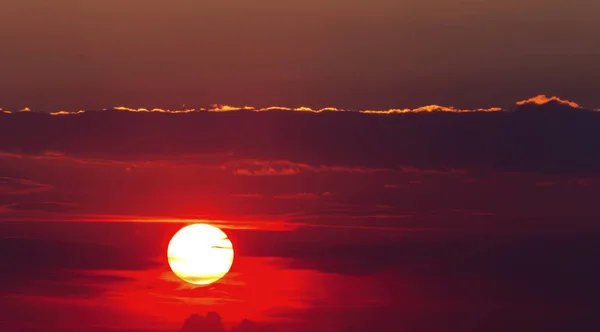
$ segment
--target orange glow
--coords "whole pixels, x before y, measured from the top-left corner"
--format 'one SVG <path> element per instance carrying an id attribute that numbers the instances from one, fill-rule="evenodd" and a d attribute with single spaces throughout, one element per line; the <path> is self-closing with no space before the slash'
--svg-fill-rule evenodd
<path id="1" fill-rule="evenodd" d="M 415 108 L 370 109 L 355 110 L 332 107 L 327 107 L 316 109 L 304 106 L 296 107 L 274 106 L 264 107 L 260 108 L 252 106 L 238 106 L 214 104 L 207 108 L 197 108 L 170 109 L 154 108 L 150 109 L 146 108 L 134 108 L 123 106 L 117 106 L 110 109 L 129 112 L 177 114 L 184 113 L 217 112 L 230 112 L 241 111 L 258 112 L 281 111 L 317 113 L 332 112 L 345 112 L 383 115 L 413 113 L 431 113 L 435 112 L 456 113 L 478 113 L 501 112 L 505 111 L 505 109 L 498 107 L 467 109 L 459 108 L 453 106 L 431 105 L 427 105 Z M 516 102 L 517 106 L 532 104 L 542 105 L 554 101 L 575 108 L 582 108 L 580 104 L 554 96 L 539 95 L 528 99 Z M 85 113 L 85 110 L 71 111 L 66 111 L 63 110 L 50 113 L 50 115 L 75 115 Z M 18 112 L 32 112 L 30 108 L 26 107 Z M 4 114 L 12 114 L 12 112 L 0 109 Z M 595 109 L 592 111 L 600 111 L 600 109 Z"/>
<path id="2" fill-rule="evenodd" d="M 113 107 L 112 110 L 140 113 L 165 113 L 172 114 L 189 113 L 212 112 L 227 112 L 244 111 L 257 112 L 280 111 L 302 112 L 313 113 L 336 112 L 348 112 L 368 114 L 392 114 L 415 113 L 445 112 L 458 113 L 491 112 L 497 112 L 504 110 L 498 107 L 473 109 L 459 109 L 451 106 L 449 107 L 437 105 L 428 105 L 413 109 L 406 108 L 404 109 L 396 109 L 374 110 L 370 109 L 364 110 L 350 110 L 331 107 L 327 107 L 319 109 L 315 109 L 303 106 L 294 108 L 279 106 L 271 106 L 263 108 L 258 108 L 250 106 L 241 106 L 241 107 L 226 105 L 213 105 L 209 108 L 189 109 L 175 109 L 175 110 L 156 108 L 151 109 L 143 108 L 133 108 L 122 106 Z M 50 115 L 73 115 L 85 113 L 84 109 L 79 111 L 63 111 L 51 112 Z M 25 108 L 19 112 L 30 112 L 30 108 Z M 3 113 L 11 114 L 10 110 Z"/>
<path id="3" fill-rule="evenodd" d="M 428 105 L 412 109 L 408 108 L 400 109 L 383 109 L 379 110 L 375 109 L 353 110 L 342 109 L 333 107 L 327 107 L 319 109 L 315 109 L 303 106 L 294 108 L 281 106 L 272 106 L 261 108 L 250 106 L 213 105 L 209 108 L 189 109 L 173 109 L 175 110 L 156 108 L 151 109 L 143 108 L 133 108 L 122 106 L 113 107 L 112 110 L 132 112 L 159 113 L 179 114 L 184 113 L 215 112 L 224 112 L 245 111 L 256 112 L 279 111 L 306 112 L 312 113 L 335 112 L 350 112 L 368 114 L 378 114 L 382 115 L 393 114 L 442 112 L 457 113 L 496 112 L 501 112 L 506 110 L 498 107 L 470 109 L 463 109 L 452 106 Z M 534 104 L 541 105 L 553 101 L 576 108 L 582 108 L 577 103 L 555 97 L 548 97 L 544 95 L 539 95 L 528 99 L 516 102 L 516 105 Z M 83 114 L 86 110 L 71 111 L 60 111 L 49 113 L 52 115 L 70 115 Z M 33 110 L 26 107 L 18 112 L 29 112 Z M 7 114 L 11 114 L 12 112 L 0 109 L 0 110 Z M 593 111 L 600 111 L 600 109 L 596 109 Z"/>
<path id="4" fill-rule="evenodd" d="M 259 112 L 270 111 L 285 111 L 308 112 L 312 113 L 335 112 L 349 112 L 348 110 L 340 109 L 333 107 L 327 107 L 319 109 L 313 109 L 309 107 L 301 106 L 302 107 L 293 108 L 277 106 L 270 106 L 272 107 L 268 107 L 255 110 Z"/>
<path id="5" fill-rule="evenodd" d="M 539 95 L 525 100 L 519 101 L 515 104 L 517 105 L 534 104 L 541 105 L 546 104 L 553 101 L 562 104 L 567 105 L 574 108 L 582 108 L 581 106 L 574 102 L 567 100 L 560 99 L 560 98 L 555 96 L 549 97 L 545 95 Z"/>
<path id="6" fill-rule="evenodd" d="M 486 112 L 496 112 L 503 111 L 503 109 L 497 107 L 485 109 L 458 109 L 452 106 L 448 107 L 437 105 L 428 105 L 413 109 L 401 109 L 379 110 L 366 110 L 360 111 L 361 113 L 372 114 L 391 114 L 414 113 L 423 113 L 440 112 L 463 113 Z"/>
<path id="7" fill-rule="evenodd" d="M 174 114 L 185 113 L 190 113 L 199 111 L 204 109 L 197 110 L 195 109 L 168 110 L 166 109 L 155 108 L 151 109 L 143 108 L 136 108 L 138 109 L 122 106 L 118 106 L 113 108 L 115 110 L 122 111 L 135 112 L 156 113 L 170 113 Z"/>
<path id="8" fill-rule="evenodd" d="M 58 115 L 72 115 L 81 114 L 85 112 L 84 110 L 80 110 L 78 111 L 71 112 L 67 111 L 63 111 L 53 112 L 49 114 L 55 116 Z"/>
<path id="9" fill-rule="evenodd" d="M 228 273 L 232 265 L 234 256 L 234 251 L 231 242 L 225 233 L 218 228 L 207 224 L 193 224 L 183 228 L 175 234 L 169 243 L 168 248 L 168 261 L 172 271 L 180 278 L 189 283 L 200 285 L 205 285 L 210 284 L 220 279 Z"/>
<path id="10" fill-rule="evenodd" d="M 220 112 L 239 111 L 256 111 L 256 108 L 249 106 L 238 107 L 227 105 L 212 105 L 212 107 L 207 111 L 212 112 Z"/>
<path id="11" fill-rule="evenodd" d="M 327 107 L 319 109 L 315 109 L 303 106 L 299 107 L 272 106 L 261 108 L 250 106 L 213 105 L 209 108 L 171 109 L 154 108 L 150 109 L 146 108 L 132 108 L 124 106 L 113 107 L 112 110 L 141 113 L 164 113 L 171 114 L 190 113 L 213 112 L 233 112 L 240 111 L 259 112 L 278 111 L 301 112 L 315 113 L 334 112 L 346 112 L 367 114 L 382 115 L 402 114 L 411 113 L 432 113 L 436 112 L 449 113 L 479 113 L 502 112 L 506 110 L 498 107 L 485 108 L 467 109 L 457 108 L 453 106 L 443 106 L 434 104 L 411 109 L 412 108 L 376 109 L 351 110 L 332 107 Z M 577 103 L 554 96 L 539 95 L 534 97 L 516 102 L 517 106 L 530 104 L 543 105 L 551 102 L 555 102 L 575 108 L 583 108 Z M 66 111 L 63 110 L 49 113 L 51 116 L 71 115 L 79 115 L 85 113 L 85 110 L 71 111 Z M 11 115 L 15 113 L 0 108 L 0 112 Z M 17 112 L 33 112 L 30 108 L 26 107 Z M 600 109 L 591 109 L 595 112 L 600 112 Z"/>

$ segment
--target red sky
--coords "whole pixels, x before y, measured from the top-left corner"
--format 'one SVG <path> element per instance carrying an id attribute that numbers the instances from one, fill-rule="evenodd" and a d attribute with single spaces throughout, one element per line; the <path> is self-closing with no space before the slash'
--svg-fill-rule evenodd
<path id="1" fill-rule="evenodd" d="M 598 272 L 594 266 L 600 162 L 596 152 L 599 113 L 562 98 L 537 96 L 507 109 L 462 111 L 438 106 L 391 112 L 327 111 L 315 113 L 289 110 L 212 112 L 204 110 L 182 113 L 106 110 L 57 115 L 33 111 L 0 114 L 0 224 L 3 273 L 0 303 L 3 326 L 16 331 L 81 329 L 95 327 L 102 331 L 130 329 L 177 330 L 188 315 L 218 311 L 229 327 L 245 318 L 286 331 L 342 331 L 349 326 L 394 331 L 403 328 L 419 331 L 449 331 L 532 327 L 544 330 L 539 317 L 551 314 L 557 319 L 547 323 L 592 326 L 593 288 Z M 207 221 L 223 228 L 233 241 L 236 257 L 230 274 L 212 286 L 197 289 L 183 283 L 170 272 L 166 259 L 167 240 L 184 224 Z"/>
<path id="2" fill-rule="evenodd" d="M 88 1 L 0 0 L 0 331 L 46 331 L 178 331 L 187 316 L 219 311 L 228 329 L 246 318 L 277 331 L 411 331 L 415 332 L 598 331 L 599 236 L 597 199 L 600 195 L 600 129 L 598 1 L 384 0 L 356 1 L 128 0 Z M 208 288 L 193 288 L 173 277 L 166 260 L 166 246 L 171 236 L 185 224 L 207 222 L 222 228 L 231 238 L 237 254 L 230 275 Z"/>

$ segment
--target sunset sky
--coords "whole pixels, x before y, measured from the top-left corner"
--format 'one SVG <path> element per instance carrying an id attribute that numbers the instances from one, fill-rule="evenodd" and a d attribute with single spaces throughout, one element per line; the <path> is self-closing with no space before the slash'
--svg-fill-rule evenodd
<path id="1" fill-rule="evenodd" d="M 510 106 L 512 102 L 541 93 L 557 95 L 595 106 L 600 105 L 596 87 L 600 73 L 600 39 L 597 19 L 600 3 L 594 0 L 506 0 L 502 1 L 482 0 L 304 0 L 176 0 L 116 0 L 94 1 L 64 0 L 15 0 L 0 2 L 0 42 L 2 53 L 0 60 L 0 107 L 15 109 L 27 106 L 39 109 L 87 109 L 123 105 L 139 107 L 177 107 L 184 105 L 224 104 L 264 106 L 280 105 L 292 106 L 367 108 L 417 107 L 426 104 L 449 104 L 466 107 Z"/>
<path id="2" fill-rule="evenodd" d="M 597 1 L 386 0 L 356 1 L 129 0 L 75 1 L 20 0 L 0 3 L 0 331 L 177 332 L 189 315 L 218 311 L 228 329 L 246 318 L 279 332 L 412 331 L 416 332 L 599 331 L 600 193 L 600 40 Z M 230 272 L 218 282 L 201 288 L 181 281 L 169 268 L 166 251 L 170 239 L 181 227 L 194 223 L 208 223 L 224 229 L 234 246 L 235 258 Z"/>

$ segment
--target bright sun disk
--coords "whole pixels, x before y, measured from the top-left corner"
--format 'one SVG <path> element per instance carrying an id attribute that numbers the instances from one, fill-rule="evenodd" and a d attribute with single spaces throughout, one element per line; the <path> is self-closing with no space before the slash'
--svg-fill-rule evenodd
<path id="1" fill-rule="evenodd" d="M 233 264 L 234 252 L 231 242 L 226 234 L 218 228 L 207 224 L 195 224 L 182 227 L 172 238 L 169 243 L 167 253 L 169 265 L 174 274 L 186 282 L 198 285 L 206 285 L 214 282 L 220 279 L 227 274 Z"/>

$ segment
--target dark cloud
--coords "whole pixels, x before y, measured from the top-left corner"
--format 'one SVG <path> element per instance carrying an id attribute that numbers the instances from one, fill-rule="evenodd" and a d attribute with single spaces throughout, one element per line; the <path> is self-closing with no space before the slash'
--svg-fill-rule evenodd
<path id="1" fill-rule="evenodd" d="M 0 177 L 0 195 L 24 195 L 52 190 L 54 188 L 50 185 L 36 182 L 28 179 L 16 178 L 4 177 Z"/>
<path id="2" fill-rule="evenodd" d="M 591 286 L 600 275 L 600 268 L 596 263 L 600 257 L 600 251 L 595 244 L 598 234 L 578 235 L 574 234 L 552 235 L 446 235 L 427 233 L 405 234 L 391 240 L 383 234 L 374 235 L 371 243 L 335 243 L 314 242 L 290 243 L 276 247 L 254 248 L 256 255 L 276 255 L 290 259 L 289 268 L 309 268 L 331 273 L 357 275 L 368 275 L 388 271 L 394 271 L 400 275 L 411 276 L 436 276 L 447 279 L 460 279 L 471 278 L 479 280 L 496 280 L 499 286 L 508 285 L 539 296 L 543 295 L 544 290 L 553 290 L 546 297 L 582 299 L 594 294 L 600 297 L 600 289 Z"/>
<path id="3" fill-rule="evenodd" d="M 305 313 L 299 312 L 287 313 L 292 316 L 300 314 L 299 320 L 329 321 L 347 327 L 347 331 L 359 331 L 374 328 L 379 331 L 549 331 L 562 331 L 574 327 L 582 331 L 592 331 L 600 326 L 600 321 L 593 313 L 600 309 L 600 288 L 596 286 L 600 273 L 598 263 L 600 252 L 596 245 L 598 234 L 570 234 L 555 235 L 493 235 L 473 234 L 469 236 L 427 235 L 403 236 L 394 242 L 365 244 L 305 243 L 301 245 L 292 243 L 275 251 L 282 256 L 289 258 L 288 268 L 309 269 L 370 279 L 381 295 L 377 304 L 371 306 L 367 303 L 359 309 L 346 309 L 315 306 Z"/>
<path id="4" fill-rule="evenodd" d="M 279 257 L 288 262 L 282 267 L 292 269 L 313 270 L 335 275 L 350 276 L 349 280 L 364 279 L 369 286 L 367 291 L 339 285 L 334 291 L 364 292 L 377 298 L 377 304 L 366 303 L 359 308 L 316 303 L 305 313 L 302 308 L 283 313 L 279 317 L 298 321 L 295 326 L 297 331 L 340 331 L 329 326 L 346 326 L 346 331 L 364 331 L 370 328 L 380 331 L 499 331 L 546 331 L 558 326 L 565 327 L 574 326 L 579 331 L 593 331 L 599 324 L 593 313 L 600 309 L 597 300 L 600 296 L 596 284 L 600 274 L 597 262 L 600 257 L 595 234 L 562 233 L 557 235 L 495 234 L 465 234 L 458 236 L 443 234 L 397 234 L 394 238 L 387 232 L 314 231 L 300 228 L 299 234 L 239 230 L 230 232 L 240 256 Z M 5 239 L 0 249 L 7 256 L 2 256 L 2 266 L 14 266 L 1 279 L 3 287 L 22 295 L 33 294 L 62 297 L 93 297 L 121 281 L 120 277 L 84 273 L 89 270 L 108 269 L 142 269 L 153 264 L 142 256 L 133 255 L 131 249 L 53 241 Z M 144 224 L 139 226 L 160 234 L 164 225 Z M 141 247 L 157 242 L 153 237 L 135 243 Z M 212 331 L 195 325 L 184 331 Z M 103 228 L 116 226 L 102 225 L 94 233 L 104 233 Z M 123 234 L 132 225 L 121 225 Z M 346 278 L 338 278 L 337 282 L 343 283 Z M 327 288 L 328 284 L 313 286 Z M 68 254 L 74 257 L 62 258 Z"/>
<path id="5" fill-rule="evenodd" d="M 155 266 L 155 262 L 148 260 L 142 252 L 129 248 L 125 251 L 120 247 L 82 242 L 72 242 L 19 238 L 5 238 L 0 240 L 1 264 L 11 266 L 13 273 L 35 269 L 53 269 L 57 268 L 68 269 L 97 270 L 143 270 Z"/>
<path id="6" fill-rule="evenodd" d="M 3 292 L 22 295 L 28 295 L 66 297 L 91 297 L 104 292 L 113 283 L 117 283 L 129 280 L 128 277 L 111 275 L 110 271 L 144 270 L 160 265 L 156 262 L 148 259 L 147 255 L 135 250 L 83 242 L 73 242 L 20 238 L 2 238 L 0 242 L 0 266 L 4 267 L 3 272 L 0 276 L 0 288 Z"/>
<path id="7" fill-rule="evenodd" d="M 198 314 L 194 314 L 188 317 L 184 322 L 180 332 L 227 332 L 223 325 L 221 317 L 217 312 L 208 312 L 205 316 Z M 272 331 L 268 326 L 261 326 L 245 318 L 241 323 L 231 328 L 230 332 L 263 332 Z"/>
<path id="8" fill-rule="evenodd" d="M 30 112 L 4 115 L 0 127 L 0 151 L 17 154 L 124 160 L 147 160 L 195 155 L 220 155 L 212 159 L 216 166 L 232 167 L 232 172 L 241 175 L 292 175 L 305 170 L 361 170 L 408 167 L 418 169 L 446 170 L 467 169 L 598 175 L 600 171 L 600 113 L 585 110 L 565 101 L 535 99 L 523 103 L 514 111 L 495 111 L 461 112 L 436 109 L 420 112 L 398 112 L 390 114 L 369 114 L 354 112 L 248 111 L 179 113 L 115 111 L 89 112 L 75 115 L 59 116 Z M 236 168 L 231 165 L 237 160 L 256 161 Z"/>
<path id="9" fill-rule="evenodd" d="M 214 312 L 209 312 L 206 317 L 201 315 L 197 314 L 192 315 L 185 320 L 183 325 L 180 332 L 198 332 L 202 331 L 211 332 L 225 332 L 220 315 Z"/>
<path id="10" fill-rule="evenodd" d="M 409 281 L 440 301 L 464 301 L 474 303 L 481 302 L 482 306 L 493 306 L 511 302 L 516 302 L 536 308 L 570 306 L 575 310 L 592 307 L 600 309 L 600 289 L 595 285 L 600 277 L 600 250 L 597 245 L 598 233 L 581 234 L 575 231 L 557 233 L 513 234 L 470 233 L 466 234 L 426 233 L 402 233 L 392 237 L 388 232 L 371 232 L 359 240 L 350 231 L 340 232 L 309 233 L 307 229 L 305 235 L 294 239 L 291 235 L 281 234 L 273 236 L 254 233 L 240 242 L 239 250 L 247 255 L 284 258 L 286 268 L 315 270 L 327 273 L 349 276 L 373 277 L 379 282 L 390 281 L 384 286 L 390 293 L 400 288 L 401 280 Z M 395 307 L 391 301 L 388 306 Z"/>
<path id="11" fill-rule="evenodd" d="M 572 179 L 553 180 L 537 181 L 534 185 L 542 187 L 561 186 L 596 186 L 600 184 L 600 180 L 596 178 L 570 178 Z"/>

